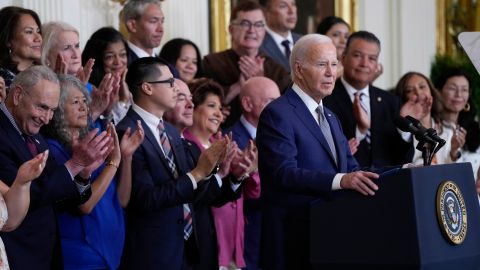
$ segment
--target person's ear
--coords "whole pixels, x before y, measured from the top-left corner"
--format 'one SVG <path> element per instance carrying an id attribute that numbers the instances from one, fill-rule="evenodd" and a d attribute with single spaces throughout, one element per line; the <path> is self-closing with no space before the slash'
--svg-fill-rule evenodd
<path id="1" fill-rule="evenodd" d="M 18 106 L 21 100 L 23 95 L 22 90 L 19 86 L 16 86 L 16 87 L 10 90 L 9 95 L 13 96 L 12 97 L 14 106 Z"/>
<path id="2" fill-rule="evenodd" d="M 127 30 L 132 33 L 136 33 L 137 32 L 136 29 L 136 20 L 132 19 L 131 19 L 126 22 L 126 24 Z"/>
<path id="3" fill-rule="evenodd" d="M 301 80 L 303 80 L 303 70 L 300 63 L 297 60 L 294 64 L 294 68 L 293 72 L 295 72 L 295 77 L 296 77 Z"/>
<path id="4" fill-rule="evenodd" d="M 241 99 L 241 103 L 243 110 L 247 112 L 251 112 L 253 108 L 253 106 L 251 100 L 248 96 L 243 96 Z"/>
<path id="5" fill-rule="evenodd" d="M 153 90 L 150 84 L 146 83 L 142 83 L 141 87 L 140 85 L 141 90 L 145 95 L 150 96 L 153 94 Z"/>

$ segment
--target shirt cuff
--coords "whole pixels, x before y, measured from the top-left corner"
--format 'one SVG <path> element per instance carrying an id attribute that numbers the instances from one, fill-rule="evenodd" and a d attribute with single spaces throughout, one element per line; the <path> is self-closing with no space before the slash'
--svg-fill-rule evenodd
<path id="1" fill-rule="evenodd" d="M 344 173 L 340 173 L 336 174 L 332 182 L 332 190 L 338 190 L 342 189 L 340 184 L 342 177 L 346 174 Z"/>
<path id="2" fill-rule="evenodd" d="M 221 188 L 223 183 L 221 178 L 218 174 L 214 174 L 214 176 L 217 182 L 219 187 Z"/>
<path id="3" fill-rule="evenodd" d="M 366 133 L 364 134 L 361 133 L 357 125 L 355 135 L 356 139 L 360 142 L 361 141 L 366 137 Z"/>
<path id="4" fill-rule="evenodd" d="M 190 179 L 192 183 L 193 187 L 193 190 L 196 190 L 197 188 L 197 181 L 196 183 L 195 179 L 191 173 L 189 173 L 191 172 L 187 173 L 187 175 Z"/>
<path id="5" fill-rule="evenodd" d="M 400 135 L 405 142 L 411 142 L 412 140 L 412 134 L 410 132 L 406 132 L 402 131 L 401 130 L 397 128 L 397 130 Z"/>
<path id="6" fill-rule="evenodd" d="M 231 181 L 230 180 L 231 189 L 235 192 L 236 192 L 238 188 L 239 188 L 242 183 L 243 182 L 238 183 L 234 183 Z"/>
<path id="7" fill-rule="evenodd" d="M 68 167 L 64 165 L 70 175 L 72 182 L 74 180 L 74 176 L 71 172 Z"/>
<path id="8" fill-rule="evenodd" d="M 74 180 L 74 182 L 80 194 L 83 194 L 90 186 L 90 181 L 89 183 L 85 185 L 81 184 L 78 182 Z"/>

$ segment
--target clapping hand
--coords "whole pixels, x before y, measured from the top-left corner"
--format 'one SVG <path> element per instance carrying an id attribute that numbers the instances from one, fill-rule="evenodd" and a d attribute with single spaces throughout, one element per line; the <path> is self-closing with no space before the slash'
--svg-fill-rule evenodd
<path id="1" fill-rule="evenodd" d="M 129 128 L 126 130 L 123 136 L 120 144 L 120 148 L 122 157 L 122 159 L 127 158 L 131 158 L 136 149 L 140 146 L 144 139 L 144 131 L 142 126 L 140 120 L 137 121 L 137 126 L 136 131 L 132 133 L 131 129 Z"/>
<path id="2" fill-rule="evenodd" d="M 361 105 L 360 96 L 359 92 L 354 95 L 353 110 L 353 114 L 357 124 L 357 126 L 359 130 L 362 134 L 366 134 L 368 130 L 370 127 L 370 119 L 367 113 Z"/>
<path id="3" fill-rule="evenodd" d="M 44 151 L 44 152 L 37 155 L 32 159 L 22 164 L 18 170 L 17 175 L 15 181 L 20 184 L 25 184 L 30 182 L 40 176 L 44 169 L 48 158 L 49 152 L 48 150 Z"/>
<path id="4" fill-rule="evenodd" d="M 420 120 L 427 116 L 431 109 L 433 102 L 433 98 L 424 94 L 420 94 L 422 95 L 414 95 L 401 107 L 400 114 L 403 117 L 409 115 L 415 118 L 416 119 Z"/>
<path id="5" fill-rule="evenodd" d="M 90 76 L 93 69 L 94 61 L 94 59 L 90 58 L 85 65 L 85 66 L 79 68 L 76 73 L 76 77 L 86 86 L 89 81 Z"/>
<path id="6" fill-rule="evenodd" d="M 247 80 L 252 77 L 259 76 L 264 76 L 264 64 L 265 58 L 261 56 L 257 56 L 253 57 L 245 55 L 243 55 L 242 57 L 241 55 L 239 62 L 238 62 L 241 73 L 245 78 Z"/>
<path id="7" fill-rule="evenodd" d="M 111 103 L 111 99 L 112 97 L 111 93 L 114 88 L 114 84 L 117 79 L 111 73 L 107 73 L 103 78 L 98 87 L 93 86 L 93 90 L 91 94 L 92 103 L 91 104 L 92 118 L 94 122 L 108 107 Z"/>

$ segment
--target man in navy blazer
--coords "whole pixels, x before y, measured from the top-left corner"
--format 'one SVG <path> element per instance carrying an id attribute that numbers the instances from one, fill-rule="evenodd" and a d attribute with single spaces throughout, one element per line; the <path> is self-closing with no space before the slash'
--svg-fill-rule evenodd
<path id="1" fill-rule="evenodd" d="M 91 194 L 90 186 L 85 168 L 107 152 L 113 140 L 104 132 L 96 137 L 97 130 L 94 130 L 72 147 L 72 158 L 62 165 L 58 165 L 51 155 L 48 159 L 44 171 L 38 178 L 32 181 L 30 193 L 30 207 L 22 224 L 14 232 L 1 232 L 1 237 L 5 245 L 9 263 L 11 269 L 50 269 L 63 268 L 63 263 L 61 257 L 54 207 L 55 203 L 69 199 L 76 203 L 86 202 Z M 41 127 L 49 122 L 59 102 L 60 88 L 57 75 L 46 66 L 33 66 L 18 74 L 10 87 L 9 94 L 5 102 L 0 104 L 0 178 L 6 185 L 11 185 L 15 178 L 19 167 L 38 153 L 43 152 L 48 149 L 48 145 L 42 136 L 38 134 Z"/>
<path id="2" fill-rule="evenodd" d="M 126 77 L 126 81 L 133 96 L 134 103 L 124 119 L 118 125 L 119 134 L 123 134 L 128 127 L 133 128 L 139 120 L 145 131 L 145 140 L 133 155 L 132 166 L 132 187 L 131 198 L 127 211 L 127 221 L 126 240 L 122 265 L 122 269 L 190 269 L 190 262 L 186 255 L 186 241 L 184 233 L 184 205 L 193 202 L 198 183 L 204 180 L 211 172 L 219 160 L 219 156 L 225 151 L 226 142 L 221 140 L 208 149 L 201 153 L 196 167 L 190 170 L 189 161 L 180 135 L 176 128 L 162 119 L 164 112 L 175 107 L 177 100 L 178 89 L 175 84 L 174 79 L 165 62 L 158 58 L 150 57 L 137 59 L 130 67 Z M 169 143 L 168 149 L 164 142 L 160 129 L 163 122 Z M 173 158 L 167 159 L 169 148 L 173 153 Z"/>
<path id="3" fill-rule="evenodd" d="M 290 66 L 288 57 L 294 44 L 302 35 L 292 32 L 295 27 L 297 22 L 297 9 L 295 0 L 260 0 L 259 2 L 263 7 L 268 28 L 266 30 L 266 34 L 260 49 L 263 53 L 271 57 L 278 63 L 282 65 L 286 70 L 290 71 Z"/>
<path id="4" fill-rule="evenodd" d="M 256 140 L 259 153 L 259 168 L 262 186 L 263 219 L 262 230 L 262 261 L 264 269 L 311 269 L 309 239 L 309 210 L 311 201 L 329 198 L 336 189 L 353 189 L 364 195 L 374 195 L 378 188 L 373 180 L 379 177 L 376 173 L 359 171 L 359 166 L 349 150 L 348 142 L 342 132 L 340 123 L 333 113 L 322 105 L 322 99 L 331 94 L 335 83 L 337 60 L 335 47 L 328 37 L 316 34 L 310 34 L 301 38 L 293 48 L 290 60 L 294 85 L 283 95 L 269 104 L 261 114 Z"/>
<path id="5" fill-rule="evenodd" d="M 361 167 L 367 167 L 378 168 L 399 165 L 411 162 L 413 155 L 413 149 L 409 134 L 403 134 L 396 127 L 395 120 L 399 114 L 416 116 L 413 111 L 406 111 L 412 106 L 410 101 L 401 110 L 399 98 L 370 84 L 371 78 L 375 76 L 380 50 L 380 42 L 374 34 L 366 31 L 358 31 L 349 36 L 342 60 L 344 70 L 343 77 L 337 81 L 332 94 L 324 100 L 324 104 L 336 114 L 340 121 L 345 135 L 349 140 L 353 140 L 354 145 L 358 144 L 356 153 L 353 154 Z"/>
<path id="6" fill-rule="evenodd" d="M 280 96 L 280 92 L 278 87 L 274 81 L 265 77 L 253 77 L 245 83 L 240 92 L 240 101 L 243 113 L 239 120 L 229 129 L 224 131 L 227 133 L 232 132 L 232 137 L 240 149 L 246 149 L 250 141 L 255 141 L 256 137 L 257 128 L 261 112 L 272 101 Z M 244 197 L 244 204 L 245 229 L 244 236 L 244 257 L 246 265 L 246 270 L 254 270 L 261 269 L 259 264 L 261 231 L 261 216 L 260 198 L 252 198 Z M 256 175 L 252 175 L 251 178 L 244 181 L 247 187 L 251 182 L 260 180 L 257 171 Z M 248 186 L 245 190 L 249 190 Z"/>

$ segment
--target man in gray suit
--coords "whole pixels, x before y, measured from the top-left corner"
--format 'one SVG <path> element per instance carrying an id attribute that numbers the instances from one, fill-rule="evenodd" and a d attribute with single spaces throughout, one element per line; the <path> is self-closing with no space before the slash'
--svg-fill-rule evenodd
<path id="1" fill-rule="evenodd" d="M 259 3 L 263 6 L 267 24 L 266 34 L 260 49 L 265 54 L 272 58 L 290 72 L 289 59 L 290 53 L 294 44 L 302 35 L 292 32 L 297 22 L 297 9 L 295 0 L 260 0 Z"/>

